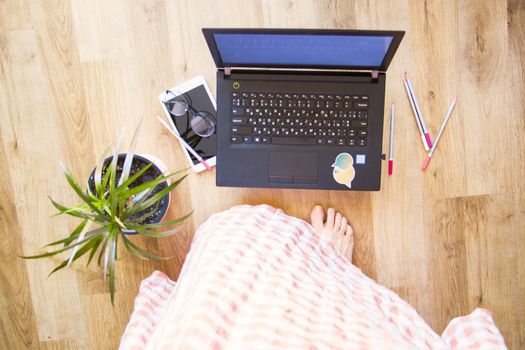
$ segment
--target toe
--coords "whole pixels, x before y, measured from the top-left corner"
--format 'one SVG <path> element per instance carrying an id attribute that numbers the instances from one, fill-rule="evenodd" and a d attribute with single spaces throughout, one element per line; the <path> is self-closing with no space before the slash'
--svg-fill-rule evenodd
<path id="1" fill-rule="evenodd" d="M 354 242 L 355 241 L 354 238 L 353 231 L 351 227 L 352 226 L 347 226 L 346 232 L 345 236 L 344 236 L 348 243 L 348 250 L 351 251 L 353 250 Z"/>
<path id="2" fill-rule="evenodd" d="M 347 227 L 346 234 L 346 236 L 348 240 L 348 244 L 347 251 L 346 255 L 349 260 L 353 263 L 353 255 L 354 243 L 354 239 L 353 230 L 349 224 Z"/>
<path id="3" fill-rule="evenodd" d="M 335 210 L 332 208 L 328 208 L 327 213 L 326 224 L 325 226 L 330 229 L 334 227 L 335 214 Z"/>
<path id="4" fill-rule="evenodd" d="M 338 211 L 335 216 L 334 225 L 334 232 L 336 233 L 340 230 L 342 219 L 343 218 L 341 214 Z"/>
<path id="5" fill-rule="evenodd" d="M 353 230 L 351 226 L 352 225 L 347 225 L 346 231 L 345 235 L 346 234 L 348 237 L 349 235 L 352 240 L 353 242 Z"/>
<path id="6" fill-rule="evenodd" d="M 346 235 L 346 231 L 348 226 L 348 223 L 346 217 L 342 217 L 340 228 L 338 234 L 341 235 Z"/>
<path id="7" fill-rule="evenodd" d="M 324 212 L 323 208 L 319 205 L 317 205 L 312 209 L 311 216 L 311 222 L 312 226 L 316 229 L 319 229 L 323 227 L 324 221 Z"/>

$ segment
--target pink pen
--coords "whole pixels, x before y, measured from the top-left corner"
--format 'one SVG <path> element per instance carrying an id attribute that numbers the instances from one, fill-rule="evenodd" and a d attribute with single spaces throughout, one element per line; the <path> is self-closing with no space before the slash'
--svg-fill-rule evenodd
<path id="1" fill-rule="evenodd" d="M 395 111 L 395 106 L 393 102 L 392 105 L 391 110 L 390 131 L 390 137 L 389 152 L 388 171 L 388 175 L 391 176 L 393 172 L 393 167 L 394 153 L 393 155 L 394 149 L 394 131 Z"/>
<path id="2" fill-rule="evenodd" d="M 187 150 L 208 170 L 211 171 L 212 169 L 206 162 L 203 158 L 199 156 L 197 152 L 189 145 L 187 144 L 185 140 L 176 133 L 173 130 L 160 116 L 157 116 L 157 117 L 163 126 L 174 136 L 175 136 L 182 145 Z"/>
<path id="3" fill-rule="evenodd" d="M 411 106 L 420 135 L 420 138 L 423 144 L 425 151 L 429 151 L 428 143 L 426 139 L 425 135 L 421 126 L 421 123 L 415 106 L 412 97 L 406 78 L 403 81 L 406 92 Z"/>
<path id="4" fill-rule="evenodd" d="M 422 166 L 422 170 L 425 171 L 428 166 L 432 156 L 436 148 L 442 134 L 455 106 L 456 102 L 456 98 L 455 96 L 449 108 L 446 116 L 441 125 L 440 129 L 436 138 L 433 146 L 430 150 Z"/>
<path id="5" fill-rule="evenodd" d="M 407 83 L 408 89 L 410 94 L 410 98 L 411 98 L 414 105 L 415 111 L 417 115 L 417 119 L 420 121 L 421 125 L 422 132 L 423 132 L 428 149 L 431 149 L 433 145 L 429 135 L 429 133 L 427 128 L 422 114 L 415 95 L 412 85 L 407 72 L 405 72 L 405 79 Z"/>

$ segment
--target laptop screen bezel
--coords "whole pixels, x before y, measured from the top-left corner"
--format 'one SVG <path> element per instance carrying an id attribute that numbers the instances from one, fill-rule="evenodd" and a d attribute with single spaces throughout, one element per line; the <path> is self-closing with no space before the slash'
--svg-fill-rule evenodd
<path id="1" fill-rule="evenodd" d="M 349 36 L 353 35 L 358 36 L 384 36 L 393 37 L 390 45 L 380 66 L 362 66 L 340 65 L 293 65 L 271 64 L 257 65 L 259 64 L 241 64 L 238 66 L 254 68 L 260 67 L 269 68 L 292 68 L 315 69 L 334 69 L 357 70 L 371 70 L 386 71 L 394 55 L 398 48 L 405 33 L 404 31 L 357 30 L 342 30 L 320 29 L 278 29 L 222 28 L 203 28 L 202 30 L 211 53 L 217 68 L 231 67 L 231 65 L 225 65 L 218 49 L 214 36 L 216 34 L 265 34 L 298 35 L 338 35 Z"/>

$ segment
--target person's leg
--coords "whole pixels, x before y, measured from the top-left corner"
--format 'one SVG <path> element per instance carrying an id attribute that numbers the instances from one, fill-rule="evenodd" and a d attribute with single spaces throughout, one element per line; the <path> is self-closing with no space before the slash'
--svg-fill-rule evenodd
<path id="1" fill-rule="evenodd" d="M 311 224 L 318 233 L 329 238 L 337 250 L 351 261 L 352 261 L 352 255 L 354 244 L 353 230 L 348 221 L 341 213 L 337 212 L 332 208 L 328 208 L 325 216 L 324 209 L 318 205 L 312 209 L 311 216 Z"/>
<path id="2" fill-rule="evenodd" d="M 155 320 L 153 330 L 146 338 L 148 349 L 200 349 L 204 348 L 225 349 L 245 348 L 247 343 L 253 349 L 282 348 L 314 348 L 343 349 L 356 347 L 397 349 L 416 348 L 446 348 L 447 344 L 424 322 L 414 309 L 392 292 L 364 275 L 351 261 L 354 238 L 347 219 L 331 208 L 325 212 L 319 205 L 312 210 L 311 223 L 286 215 L 282 211 L 265 205 L 255 206 L 236 206 L 224 212 L 213 215 L 198 229 L 175 288 L 169 291 L 165 312 L 152 314 L 139 310 L 135 314 L 142 315 L 146 321 Z M 449 328 L 450 339 L 458 335 L 454 330 L 463 330 L 462 326 Z M 462 339 L 455 338 L 447 342 L 449 346 Z M 158 304 L 153 297 L 151 303 Z"/>

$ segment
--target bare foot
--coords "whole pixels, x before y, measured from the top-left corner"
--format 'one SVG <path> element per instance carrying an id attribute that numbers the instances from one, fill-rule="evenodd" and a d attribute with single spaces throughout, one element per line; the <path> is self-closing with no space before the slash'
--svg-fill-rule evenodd
<path id="1" fill-rule="evenodd" d="M 352 255 L 354 244 L 354 239 L 352 227 L 348 223 L 347 219 L 337 212 L 332 208 L 328 208 L 326 215 L 326 221 L 324 210 L 321 206 L 317 205 L 312 209 L 311 216 L 311 223 L 314 229 L 320 234 L 328 237 L 339 252 L 347 257 L 352 262 Z"/>

